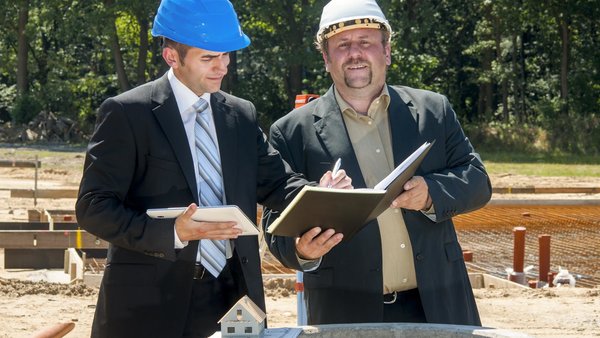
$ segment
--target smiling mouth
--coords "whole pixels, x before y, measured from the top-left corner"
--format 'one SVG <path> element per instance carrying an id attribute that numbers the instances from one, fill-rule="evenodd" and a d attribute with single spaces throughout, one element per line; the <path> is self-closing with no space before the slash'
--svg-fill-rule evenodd
<path id="1" fill-rule="evenodd" d="M 346 66 L 346 69 L 351 70 L 358 70 L 365 69 L 369 66 L 367 64 L 361 63 L 354 63 Z"/>

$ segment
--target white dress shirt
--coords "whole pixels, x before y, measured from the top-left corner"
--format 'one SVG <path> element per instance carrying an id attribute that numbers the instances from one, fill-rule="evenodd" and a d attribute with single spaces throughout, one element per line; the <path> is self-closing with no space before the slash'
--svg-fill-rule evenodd
<path id="1" fill-rule="evenodd" d="M 203 179 L 199 174 L 199 169 L 195 143 L 195 131 L 196 111 L 192 105 L 197 102 L 199 98 L 196 94 L 181 82 L 175 75 L 172 69 L 169 69 L 167 76 L 173 91 L 185 130 L 194 165 L 194 169 L 197 185 L 197 191 L 199 191 L 200 185 Z M 210 100 L 210 93 L 205 93 L 200 97 L 208 103 L 207 113 L 209 117 L 209 131 L 213 139 L 217 142 L 217 137 Z M 188 245 L 188 241 L 182 242 L 175 231 L 175 248 L 180 249 Z M 227 257 L 231 256 L 230 252 L 231 250 L 230 245 L 227 245 Z M 219 150 L 217 145 L 217 152 Z"/>

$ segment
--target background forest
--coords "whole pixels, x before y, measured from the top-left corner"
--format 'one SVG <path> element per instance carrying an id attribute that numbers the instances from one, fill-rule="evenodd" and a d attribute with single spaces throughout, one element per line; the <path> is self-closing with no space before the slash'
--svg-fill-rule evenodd
<path id="1" fill-rule="evenodd" d="M 395 31 L 392 44 L 392 65 L 388 72 L 388 82 L 437 91 L 446 95 L 459 115 L 467 133 L 477 147 L 494 151 L 600 154 L 600 2 L 592 0 L 377 0 Z M 87 134 L 92 130 L 96 110 L 104 99 L 160 76 L 167 69 L 161 57 L 159 42 L 149 34 L 159 0 L 3 0 L 0 18 L 0 125 L 27 124 L 43 112 L 71 120 Z M 252 38 L 252 45 L 232 54 L 232 63 L 222 89 L 255 102 L 264 128 L 291 109 L 296 95 L 303 93 L 323 94 L 332 83 L 313 44 L 324 0 L 232 0 L 245 32 Z"/>

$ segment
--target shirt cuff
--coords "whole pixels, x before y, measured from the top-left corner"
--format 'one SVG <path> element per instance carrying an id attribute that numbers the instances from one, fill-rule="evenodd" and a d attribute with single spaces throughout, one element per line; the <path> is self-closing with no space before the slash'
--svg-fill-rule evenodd
<path id="1" fill-rule="evenodd" d="M 421 211 L 424 215 L 434 222 L 435 222 L 437 218 L 435 213 L 435 209 L 433 203 L 432 203 L 431 207 L 427 210 Z"/>
<path id="2" fill-rule="evenodd" d="M 319 258 L 314 260 L 308 260 L 300 258 L 296 253 L 296 255 L 297 259 L 302 269 L 302 271 L 307 272 L 311 272 L 316 270 L 320 266 L 322 259 L 322 257 Z"/>
<path id="3" fill-rule="evenodd" d="M 174 228 L 174 248 L 177 249 L 181 249 L 187 246 L 189 242 L 190 241 L 181 241 L 178 236 Z"/>

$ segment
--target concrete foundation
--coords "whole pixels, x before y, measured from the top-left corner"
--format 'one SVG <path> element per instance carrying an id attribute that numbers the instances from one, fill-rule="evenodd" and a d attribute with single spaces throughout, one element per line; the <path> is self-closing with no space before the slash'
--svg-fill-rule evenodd
<path id="1" fill-rule="evenodd" d="M 49 269 L 64 268 L 64 253 L 65 249 L 3 249 L 4 252 L 2 260 L 3 268 L 8 269 Z M 87 257 L 90 258 L 106 258 L 107 253 L 107 249 L 86 249 Z"/>
<path id="2" fill-rule="evenodd" d="M 531 336 L 522 333 L 505 330 L 490 328 L 458 325 L 438 324 L 398 323 L 365 323 L 361 324 L 346 324 L 324 325 L 266 329 L 261 336 L 273 338 L 298 337 L 325 338 L 361 338 L 365 337 L 374 338 L 460 338 L 476 337 L 499 338 L 531 338 Z M 217 332 L 209 338 L 236 337 L 231 335 L 221 335 L 221 332 Z"/>
<path id="3" fill-rule="evenodd" d="M 492 289 L 493 288 L 499 289 L 510 288 L 528 288 L 528 287 L 511 281 L 507 279 L 502 279 L 491 275 L 480 273 L 469 273 L 469 277 L 471 285 L 473 289 L 488 288 Z"/>
<path id="4" fill-rule="evenodd" d="M 103 274 L 91 273 L 86 272 L 83 276 L 83 283 L 91 287 L 99 288 L 102 280 Z"/>
<path id="5" fill-rule="evenodd" d="M 396 323 L 390 323 L 372 324 L 368 323 L 366 324 L 351 324 L 308 326 L 302 327 L 302 333 L 297 337 L 319 337 L 336 338 L 365 337 L 375 338 L 406 337 L 417 338 L 421 337 L 432 338 L 440 337 L 447 338 L 480 337 L 515 337 L 523 338 L 531 336 L 521 333 L 498 329 L 456 325 L 436 324 Z"/>
<path id="6" fill-rule="evenodd" d="M 64 249 L 4 249 L 4 268 L 9 269 L 29 268 L 34 269 L 50 269 L 63 268 L 64 260 Z"/>

